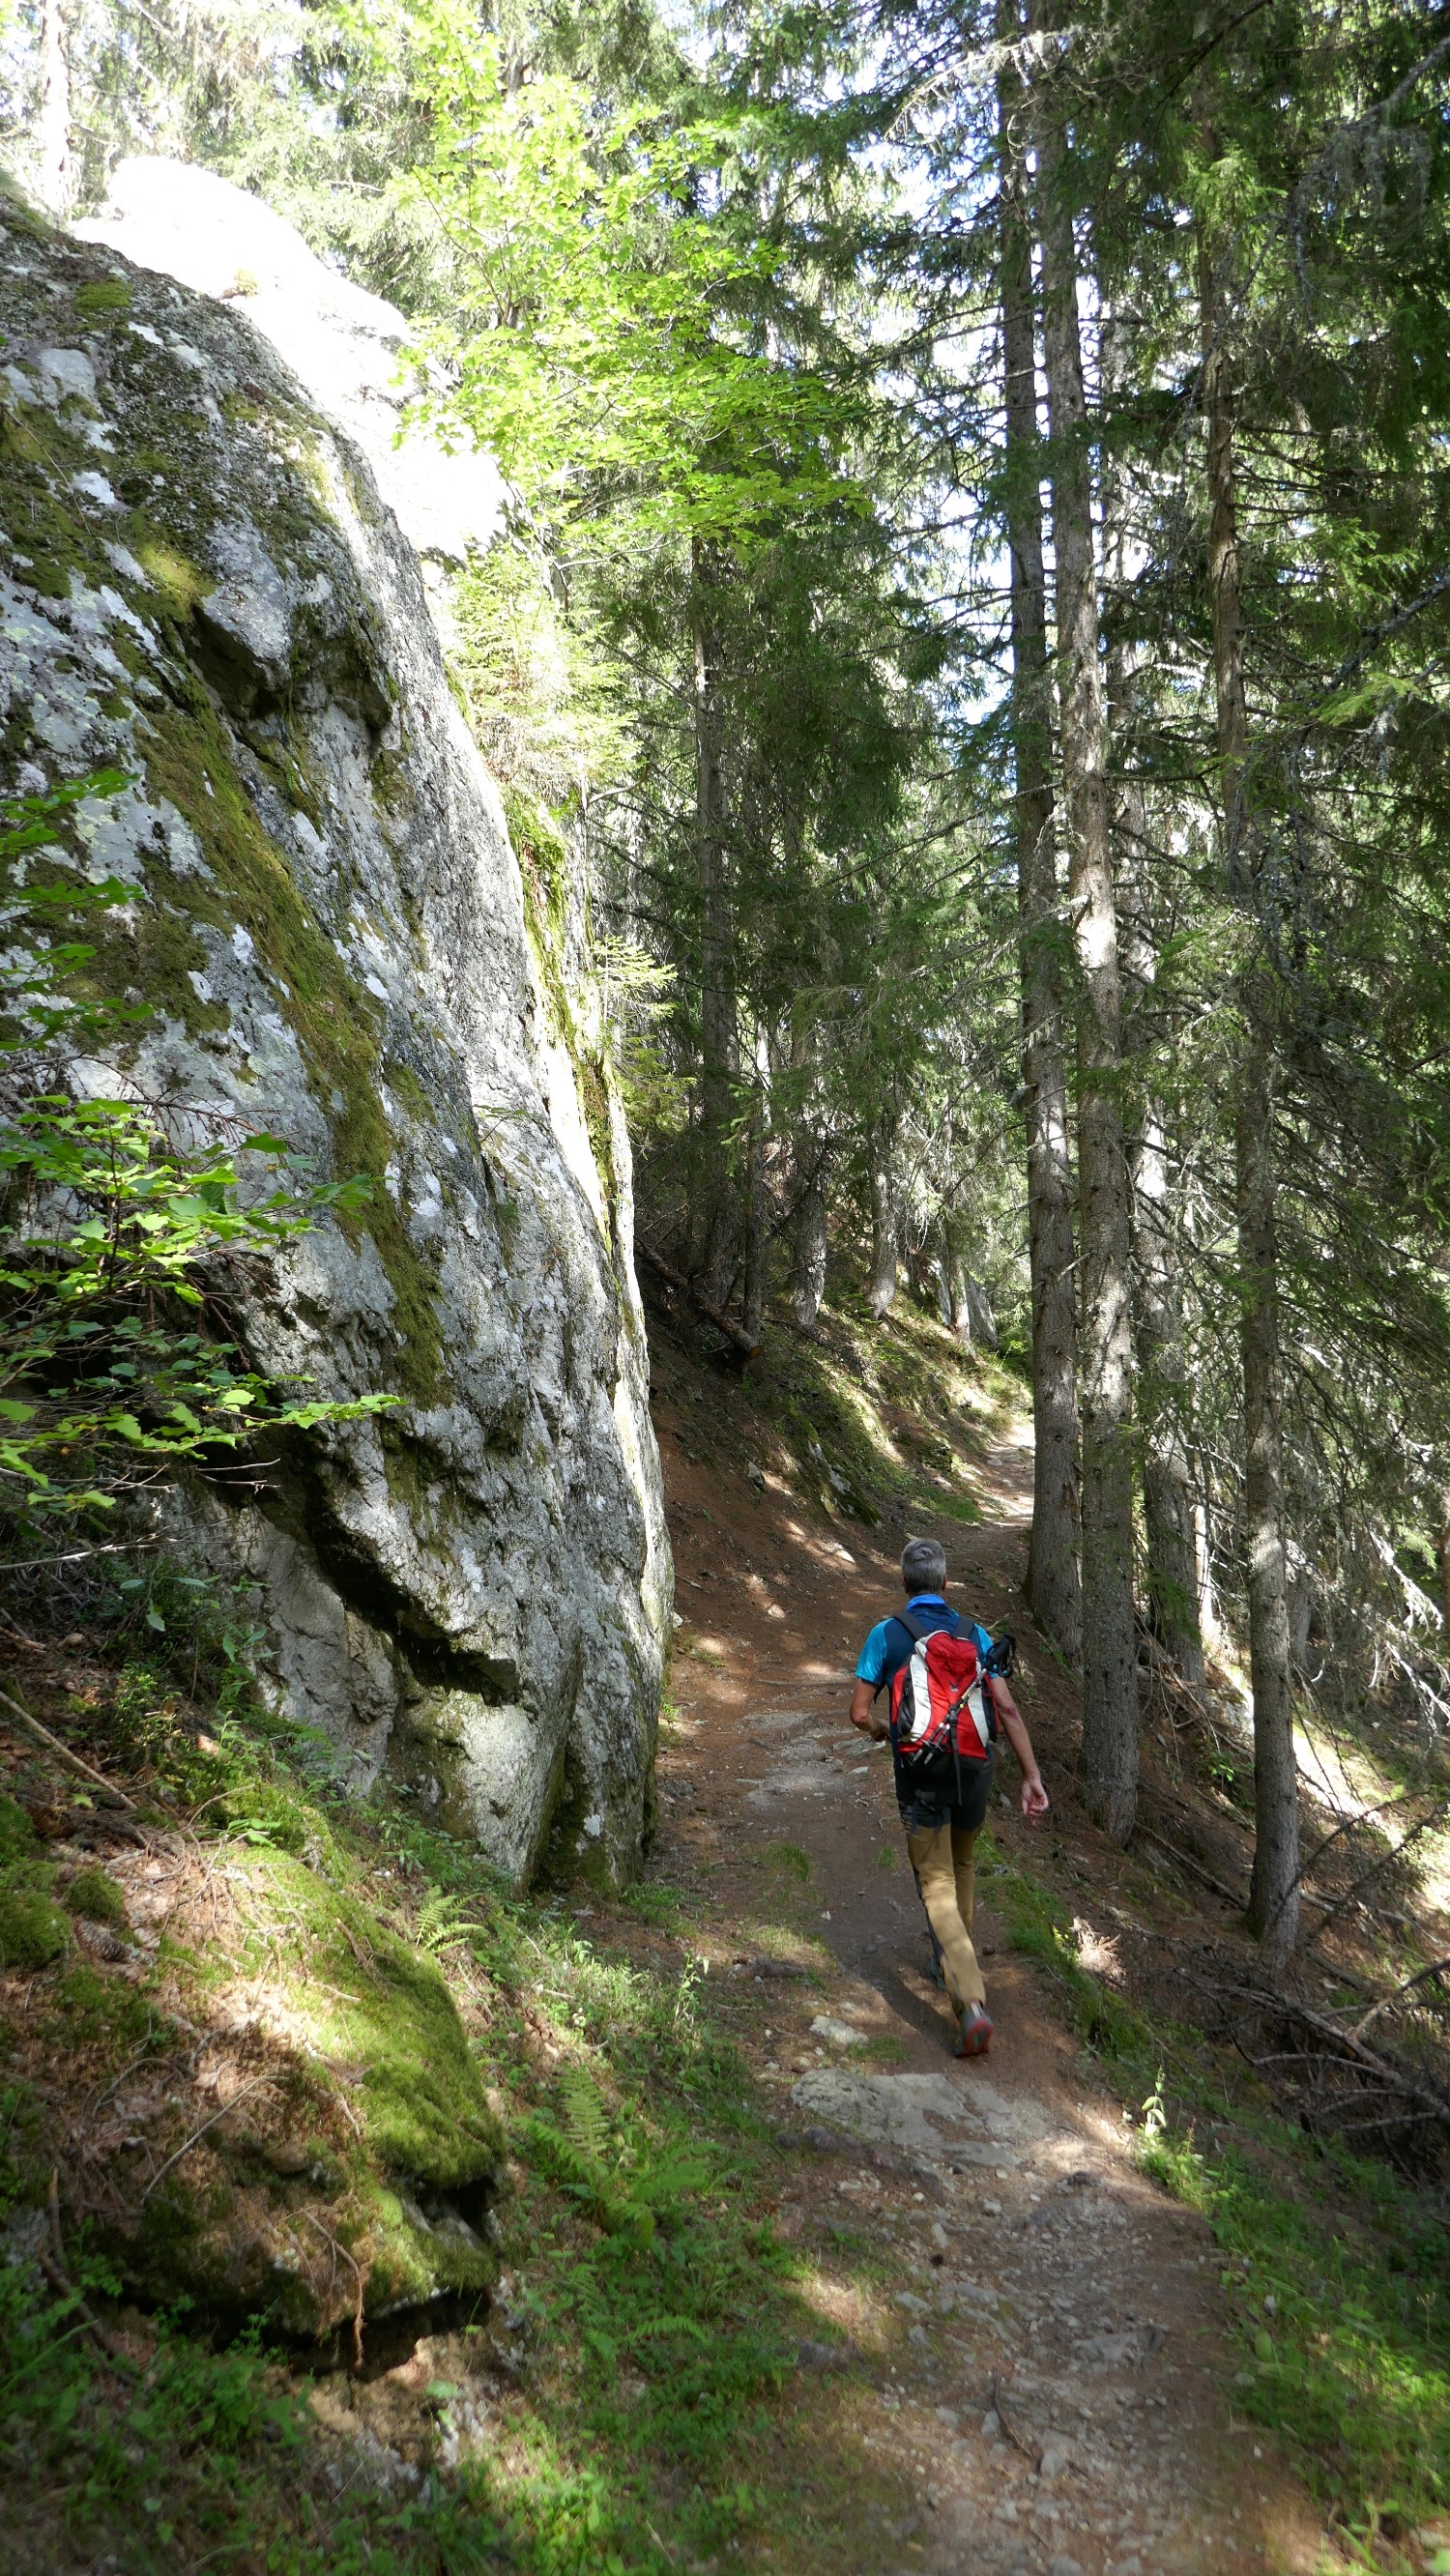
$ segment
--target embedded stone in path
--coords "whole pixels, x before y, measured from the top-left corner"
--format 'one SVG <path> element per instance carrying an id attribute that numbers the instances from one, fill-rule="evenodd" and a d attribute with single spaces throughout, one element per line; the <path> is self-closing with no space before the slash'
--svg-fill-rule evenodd
<path id="1" fill-rule="evenodd" d="M 860 2076 L 840 2066 L 817 2066 L 791 2089 L 792 2102 L 834 2128 L 843 2128 L 874 2146 L 900 2146 L 920 2156 L 941 2156 L 950 2164 L 996 2164 L 1004 2146 L 1027 2146 L 1047 2136 L 1052 2124 L 1039 2102 L 1011 2102 L 978 2075 L 971 2082 L 971 2094 L 962 2094 L 947 2076 Z"/>
<path id="2" fill-rule="evenodd" d="M 1039 2105 L 1030 2101 L 1013 2104 L 987 2084 L 974 2080 L 970 2097 L 957 2090 L 945 2074 L 867 2075 L 839 2067 L 808 2071 L 793 2088 L 791 2099 L 812 2116 L 867 2141 L 951 2161 L 996 2164 L 1003 2145 L 1023 2146 L 1043 2137 L 1052 2125 Z"/>
<path id="3" fill-rule="evenodd" d="M 830 2015 L 819 2015 L 810 2024 L 812 2033 L 835 2045 L 854 2047 L 867 2045 L 869 2035 Z"/>
<path id="4" fill-rule="evenodd" d="M 791 2100 L 815 2117 L 868 2141 L 937 2157 L 954 2148 L 965 2135 L 981 2134 L 981 2120 L 943 2074 L 872 2075 L 825 2067 L 808 2073 L 793 2087 Z"/>

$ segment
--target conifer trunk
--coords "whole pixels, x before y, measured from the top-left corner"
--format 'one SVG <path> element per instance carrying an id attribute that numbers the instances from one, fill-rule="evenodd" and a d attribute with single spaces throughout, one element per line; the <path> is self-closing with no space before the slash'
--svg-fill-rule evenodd
<path id="1" fill-rule="evenodd" d="M 828 1205 L 826 1187 L 828 1131 L 820 1112 L 819 1041 L 815 1023 L 798 1010 L 791 1015 L 790 1066 L 805 1093 L 801 1111 L 795 1123 L 792 1142 L 796 1191 L 792 1221 L 792 1304 L 797 1324 L 808 1333 L 815 1330 L 823 1300 L 828 1264 Z"/>
<path id="2" fill-rule="evenodd" d="M 964 1244 L 965 1226 L 963 1218 L 949 1206 L 944 1210 L 940 1221 L 938 1240 L 939 1305 L 943 1323 L 965 1348 L 971 1348 L 974 1340 L 971 1283 Z"/>
<path id="3" fill-rule="evenodd" d="M 732 906 L 725 835 L 723 766 L 718 700 L 719 639 L 708 613 L 709 567 L 698 539 L 693 547 L 693 703 L 696 764 L 696 863 L 700 907 L 701 1007 L 701 1108 L 702 1270 L 707 1293 L 720 1304 L 729 1292 L 734 1270 L 737 1217 L 728 1143 L 737 1052 Z"/>
<path id="4" fill-rule="evenodd" d="M 1082 1652 L 1073 1197 L 1064 1041 L 1061 938 L 1051 784 L 1051 695 L 1038 464 L 1035 322 L 1022 89 L 1015 70 L 1005 61 L 998 79 L 1000 178 L 1000 291 L 1003 325 L 1013 668 L 1012 723 L 1015 776 L 1023 1088 L 1025 1092 L 1034 1436 L 1034 1495 L 1026 1594 L 1037 1623 L 1072 1663 Z M 1006 43 L 1021 34 L 1017 0 L 1007 0 L 1000 26 Z"/>
<path id="5" fill-rule="evenodd" d="M 895 1132 L 894 1121 L 885 1117 L 875 1122 L 868 1140 L 868 1184 L 872 1230 L 871 1270 L 867 1293 L 868 1303 L 877 1321 L 883 1320 L 896 1295 L 901 1253 L 901 1230 L 899 1196 L 894 1165 Z"/>
<path id="6" fill-rule="evenodd" d="M 767 1224 L 764 1127 L 764 1101 L 758 1091 L 751 1109 L 745 1147 L 745 1214 L 742 1302 L 742 1325 L 747 1335 L 758 1343 L 763 1326 Z"/>
<path id="7" fill-rule="evenodd" d="M 1196 1685 L 1204 1679 L 1193 1491 L 1182 1421 L 1187 1385 L 1170 1235 L 1171 1203 L 1168 1133 L 1152 1077 L 1149 1015 L 1157 969 L 1157 940 L 1146 800 L 1133 749 L 1136 678 L 1127 645 L 1115 640 L 1107 655 L 1108 727 L 1114 755 L 1111 800 L 1112 847 L 1125 999 L 1124 1052 L 1136 1069 L 1128 1143 L 1133 1257 L 1133 1327 L 1149 1622 L 1153 1633 L 1183 1679 Z M 1103 547 L 1107 583 L 1120 599 L 1128 589 L 1127 528 L 1117 476 L 1104 474 Z M 1105 400 L 1111 397 L 1126 374 L 1120 329 L 1107 313 L 1102 323 L 1102 369 Z"/>
<path id="8" fill-rule="evenodd" d="M 1272 995 L 1262 955 L 1262 851 L 1248 792 L 1249 733 L 1244 663 L 1232 401 L 1225 341 L 1226 301 L 1213 245 L 1201 228 L 1198 245 L 1209 516 L 1209 583 L 1226 868 L 1230 897 L 1246 917 L 1248 954 L 1238 982 L 1242 1036 L 1233 1103 L 1244 1428 L 1247 1586 L 1255 1758 L 1256 1838 L 1248 1917 L 1271 1965 L 1282 1968 L 1295 1947 L 1298 1924 L 1299 1835 L 1283 1492 L 1274 1109 L 1275 1059 Z"/>
<path id="9" fill-rule="evenodd" d="M 1140 1386 L 1147 1382 L 1142 1462 L 1142 1480 L 1150 1620 L 1153 1632 L 1185 1681 L 1197 1685 L 1204 1677 L 1194 1506 L 1188 1458 L 1175 1408 L 1183 1390 L 1185 1376 L 1168 1239 L 1169 1179 L 1166 1135 L 1157 1105 L 1150 1094 L 1142 1103 L 1141 1132 L 1133 1146 L 1135 1291 L 1135 1332 Z"/>
<path id="10" fill-rule="evenodd" d="M 74 190 L 74 177 L 71 150 L 71 92 L 66 23 L 62 0 L 45 0 L 41 21 L 40 44 L 41 99 L 36 123 L 37 191 L 48 212 L 62 220 L 70 213 Z"/>
<path id="11" fill-rule="evenodd" d="M 1122 1001 L 1110 843 L 1105 718 L 1087 430 L 1072 219 L 1061 181 L 1062 147 L 1053 102 L 1040 91 L 1036 125 L 1046 371 L 1051 435 L 1060 747 L 1069 850 L 1068 890 L 1077 966 L 1079 1380 L 1082 1432 L 1083 1775 L 1090 1808 L 1115 1842 L 1129 1839 L 1135 1818 L 1138 1770 L 1138 1714 L 1133 1592 L 1133 1502 L 1130 1195 L 1120 1104 Z"/>
<path id="12" fill-rule="evenodd" d="M 805 1162 L 805 1174 L 797 1197 L 794 1220 L 792 1300 L 796 1321 L 804 1331 L 815 1331 L 824 1295 L 828 1255 L 827 1204 L 822 1172 L 823 1146 L 818 1136 L 807 1128 L 797 1158 Z"/>

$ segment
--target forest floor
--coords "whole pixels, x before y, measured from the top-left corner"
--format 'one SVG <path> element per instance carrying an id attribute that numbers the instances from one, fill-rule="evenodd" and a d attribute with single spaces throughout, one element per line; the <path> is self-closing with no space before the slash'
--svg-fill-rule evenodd
<path id="1" fill-rule="evenodd" d="M 1255 1972 L 1240 1918 L 1248 1833 L 1233 1711 L 1205 1726 L 1145 1679 L 1143 1824 L 1126 1854 L 1095 1832 L 1075 1790 L 1076 1685 L 1036 1637 L 1021 1600 L 1031 1466 L 1016 1377 L 963 1354 L 906 1300 L 884 1330 L 843 1309 L 814 1343 L 773 1326 L 764 1359 L 742 1378 L 668 1307 L 652 1319 L 653 1395 L 676 1559 L 678 1623 L 658 1749 L 659 1824 L 642 1882 L 621 1897 L 565 1875 L 511 1899 L 478 1859 L 388 1794 L 350 1806 L 310 1746 L 260 1708 L 211 1612 L 157 1574 L 81 1625 L 3 1627 L 0 1682 L 67 1746 L 70 1767 L 15 1721 L 0 1727 L 15 1905 L 38 1905 L 55 1939 L 0 1979 L 0 2546 L 0 2576 L 354 2576 L 1216 2576 L 1450 2572 L 1450 2248 L 1437 2184 L 1308 2135 L 1282 2082 L 1247 2069 L 1223 2006 Z M 1018 1692 L 1055 1804 L 1040 1827 L 1023 1823 L 1008 1756 L 980 1851 L 978 1920 L 997 2035 L 986 2063 L 957 2063 L 895 1812 L 889 1761 L 848 1729 L 850 1675 L 865 1629 L 893 1604 L 904 1536 L 939 1532 L 960 1604 L 1021 1640 Z M 317 2086 L 329 2064 L 358 2103 L 423 2101 L 433 2069 L 405 2054 L 356 2078 L 389 2010 L 444 2012 L 458 2102 L 486 2099 L 508 2157 L 487 2224 L 501 2269 L 493 2296 L 363 2324 L 358 2264 L 399 2147 L 356 2143 L 356 2112 Z M 229 2204 L 342 2324 L 319 2345 L 118 2279 L 116 2224 L 147 2202 L 181 2230 Z M 1384 1976 L 1349 1903 L 1365 1854 L 1334 1846 L 1300 1983 L 1322 2022 Z M 232 2113 L 216 2087 L 254 2009 L 322 2034 L 306 2103 L 254 2034 Z M 1450 1950 L 1434 1882 L 1399 1864 L 1405 1962 Z M 95 1774 L 133 1803 L 116 1822 Z"/>

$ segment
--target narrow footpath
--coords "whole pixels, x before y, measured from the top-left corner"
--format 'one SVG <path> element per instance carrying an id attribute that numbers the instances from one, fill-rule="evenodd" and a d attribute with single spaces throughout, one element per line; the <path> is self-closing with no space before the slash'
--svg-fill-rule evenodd
<path id="1" fill-rule="evenodd" d="M 888 1757 L 848 1727 L 849 1675 L 864 1632 L 898 1597 L 896 1562 L 905 1529 L 825 1525 L 769 1480 L 705 1471 L 667 1441 L 681 1627 L 674 1670 L 677 1715 L 661 1751 L 657 1871 L 690 1892 L 702 1966 L 757 2080 L 779 2099 L 780 2229 L 813 2255 L 815 2293 L 836 2343 L 802 2348 L 801 2373 L 820 2372 L 821 2404 L 844 2335 L 870 2382 L 851 2421 L 864 2496 L 877 2469 L 906 2473 L 910 2508 L 859 2504 L 859 2567 L 892 2576 L 923 2569 L 977 2576 L 1182 2576 L 1324 2567 L 1321 2520 L 1262 2430 L 1234 2416 L 1234 2356 L 1224 2333 L 1219 2261 L 1206 2226 L 1137 2171 L 1132 2126 L 1046 2003 L 1030 1964 L 1009 1953 L 987 1889 L 976 1920 L 997 2034 L 986 2063 L 955 2062 L 948 2004 L 932 1982 L 926 1929 L 901 1846 Z M 1012 1442 L 987 1460 L 987 1521 L 938 1523 L 958 1605 L 1023 1642 L 1021 1702 L 1049 1783 L 1061 1777 L 1072 1739 L 1073 1686 L 1034 1639 L 1019 1593 L 1030 1499 L 1030 1454 Z M 1118 1859 L 1080 1823 L 1051 1817 L 1036 1845 L 1071 1853 L 1086 1912 L 1110 1943 Z M 1002 1748 L 993 1821 L 1004 1853 L 1029 1855 L 1014 1763 Z M 856 2511 L 839 2415 L 833 2437 L 842 2512 Z"/>

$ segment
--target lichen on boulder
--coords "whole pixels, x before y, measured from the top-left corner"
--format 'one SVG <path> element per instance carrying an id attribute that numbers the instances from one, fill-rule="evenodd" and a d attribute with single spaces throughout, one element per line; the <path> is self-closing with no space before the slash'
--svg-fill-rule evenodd
<path id="1" fill-rule="evenodd" d="M 548 993 L 499 799 L 452 695 L 421 567 L 362 451 L 327 416 L 244 311 L 49 227 L 9 200 L 0 209 L 0 511 L 10 548 L 0 579 L 0 789 L 37 791 L 115 765 L 130 783 L 75 810 L 73 862 L 129 889 L 94 972 L 143 1013 L 129 1060 L 72 1072 L 97 1095 L 129 1088 L 206 1132 L 279 1134 L 323 1179 L 370 1176 L 371 1204 L 301 1237 L 241 1317 L 257 1365 L 332 1397 L 392 1393 L 393 1412 L 306 1434 L 245 1502 L 202 1486 L 172 1513 L 172 1544 L 250 1585 L 272 1700 L 329 1738 L 340 1775 L 362 1795 L 384 1774 L 425 1813 L 474 1834 L 510 1882 L 528 1878 L 552 1829 L 592 1868 L 617 1881 L 633 1873 L 646 1823 L 670 1577 L 634 1273 L 627 1140 L 610 1104 L 607 1051 L 586 1063 L 578 1036 L 592 1018 Z"/>

